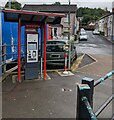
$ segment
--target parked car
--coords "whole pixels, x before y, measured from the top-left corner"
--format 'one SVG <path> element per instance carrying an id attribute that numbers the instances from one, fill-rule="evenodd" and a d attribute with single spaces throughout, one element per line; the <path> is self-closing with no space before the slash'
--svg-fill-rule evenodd
<path id="1" fill-rule="evenodd" d="M 79 36 L 79 40 L 87 40 L 88 38 L 87 39 L 87 35 L 86 31 L 81 31 Z"/>
<path id="2" fill-rule="evenodd" d="M 71 55 L 70 53 L 71 58 L 71 62 L 73 62 L 73 60 L 77 58 L 76 46 L 75 48 L 73 41 L 72 41 L 65 39 L 58 39 L 56 40 L 48 40 L 47 43 L 47 49 L 46 47 L 47 51 L 47 64 L 50 65 L 50 64 L 53 65 L 64 65 L 65 61 L 64 54 L 65 56 L 65 51 L 68 55 L 69 46 L 71 43 Z"/>
<path id="3" fill-rule="evenodd" d="M 85 32 L 85 30 L 86 29 L 82 28 L 81 27 L 80 32 Z"/>
<path id="4" fill-rule="evenodd" d="M 93 31 L 93 35 L 100 35 L 100 31 L 99 33 L 98 29 L 96 29 Z"/>

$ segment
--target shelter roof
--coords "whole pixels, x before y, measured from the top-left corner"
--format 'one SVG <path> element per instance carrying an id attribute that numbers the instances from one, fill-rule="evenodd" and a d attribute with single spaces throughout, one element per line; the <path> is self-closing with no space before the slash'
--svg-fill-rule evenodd
<path id="1" fill-rule="evenodd" d="M 70 10 L 70 13 L 76 13 L 77 9 L 77 5 L 72 4 L 71 3 L 69 7 L 69 4 L 65 4 L 61 5 L 63 4 L 59 5 L 57 5 L 53 4 L 55 5 L 51 4 L 37 4 L 39 5 L 31 4 L 25 4 L 23 8 L 21 9 L 25 10 L 29 10 L 43 12 L 59 13 L 69 13 Z"/>
<path id="2" fill-rule="evenodd" d="M 18 22 L 20 17 L 22 25 L 29 24 L 36 24 L 40 25 L 46 22 L 46 23 L 51 24 L 60 24 L 61 20 L 62 17 L 66 17 L 65 16 L 64 14 L 51 13 L 39 12 L 33 11 L 21 10 L 7 9 L 3 9 L 2 11 L 4 14 L 4 20 L 8 22 Z"/>

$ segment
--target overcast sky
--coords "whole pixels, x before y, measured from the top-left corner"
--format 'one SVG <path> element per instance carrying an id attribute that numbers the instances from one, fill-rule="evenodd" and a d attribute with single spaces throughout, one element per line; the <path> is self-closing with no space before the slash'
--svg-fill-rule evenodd
<path id="1" fill-rule="evenodd" d="M 114 1 L 114 0 L 102 0 L 102 3 L 101 0 L 70 0 L 71 3 L 72 4 L 77 4 L 78 7 L 84 7 L 99 8 L 106 8 L 107 6 L 108 10 L 111 10 L 112 6 L 112 1 Z M 23 5 L 26 4 L 51 4 L 55 2 L 59 2 L 63 4 L 68 4 L 68 2 L 69 0 L 16 0 L 19 2 L 23 4 Z M 5 5 L 3 4 L 7 3 L 5 2 L 9 0 L 0 0 L 0 5 L 3 6 Z"/>

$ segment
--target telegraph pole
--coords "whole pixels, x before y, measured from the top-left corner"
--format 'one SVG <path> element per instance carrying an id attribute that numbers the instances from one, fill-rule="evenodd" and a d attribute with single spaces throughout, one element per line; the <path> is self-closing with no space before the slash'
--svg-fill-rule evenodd
<path id="1" fill-rule="evenodd" d="M 11 9 L 11 1 L 9 0 L 8 5 L 9 5 L 9 9 Z"/>
<path id="2" fill-rule="evenodd" d="M 68 19 L 68 40 L 70 40 L 70 0 L 69 1 L 69 6 Z"/>
<path id="3" fill-rule="evenodd" d="M 69 7 L 68 20 L 68 40 L 70 40 L 70 0 L 69 1 Z M 68 65 L 69 70 L 71 66 L 71 55 L 70 57 L 71 53 L 70 55 L 71 51 L 71 44 L 69 44 L 69 49 L 68 62 L 69 60 Z"/>

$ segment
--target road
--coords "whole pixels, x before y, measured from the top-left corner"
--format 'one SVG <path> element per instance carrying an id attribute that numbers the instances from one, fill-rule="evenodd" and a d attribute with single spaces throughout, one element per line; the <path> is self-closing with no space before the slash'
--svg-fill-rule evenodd
<path id="1" fill-rule="evenodd" d="M 87 31 L 88 36 L 88 40 L 86 41 L 80 41 L 80 43 L 76 45 L 77 51 L 79 53 L 83 53 L 91 55 L 96 61 L 96 63 L 92 66 L 89 67 L 94 68 L 92 70 L 87 68 L 88 69 L 84 69 L 80 71 L 83 72 L 85 72 L 91 74 L 89 73 L 99 75 L 101 76 L 107 72 L 107 71 L 111 71 L 113 66 L 112 63 L 113 61 L 112 60 L 114 56 L 114 51 L 113 53 L 114 48 L 114 44 L 113 44 L 103 37 L 98 35 L 93 35 L 91 31 Z M 104 66 L 105 65 L 107 66 Z"/>
<path id="2" fill-rule="evenodd" d="M 74 120 L 75 120 L 76 114 L 76 107 L 77 101 L 76 103 L 77 97 L 76 84 L 81 82 L 82 78 L 84 77 L 88 77 L 92 78 L 96 81 L 97 80 L 108 72 L 112 70 L 112 44 L 100 36 L 93 36 L 91 32 L 87 32 L 88 34 L 88 41 L 83 41 L 78 44 L 76 44 L 78 54 L 79 53 L 84 53 L 89 54 L 98 61 L 90 65 L 80 68 L 79 69 L 75 71 L 73 76 L 65 77 L 58 75 L 58 73 L 54 72 L 50 72 L 46 73 L 51 77 L 51 80 L 46 80 L 24 81 L 20 84 L 16 83 L 15 84 L 10 81 L 12 81 L 11 76 L 8 77 L 6 81 L 3 82 L 2 87 L 3 87 L 2 92 L 3 90 L 2 99 L 2 112 L 3 118 L 74 118 Z M 95 88 L 93 101 L 94 105 L 94 111 L 96 111 L 101 104 L 112 94 L 112 84 L 114 85 L 112 82 L 112 78 L 110 78 L 104 82 L 100 85 Z M 107 106 L 107 107 L 99 116 L 99 118 L 110 118 L 112 115 L 112 104 L 111 104 Z"/>
<path id="3" fill-rule="evenodd" d="M 91 31 L 87 31 L 88 36 L 88 40 L 86 41 L 79 41 L 81 42 L 77 45 L 75 46 L 77 46 L 77 50 L 79 53 L 82 52 L 88 54 L 97 54 L 108 55 L 112 55 L 113 54 L 114 56 L 114 52 L 112 52 L 114 49 L 114 44 L 113 44 L 105 39 L 104 37 L 97 35 L 93 35 Z"/>

